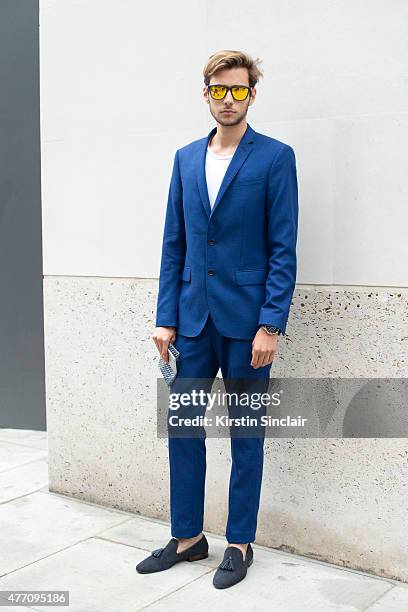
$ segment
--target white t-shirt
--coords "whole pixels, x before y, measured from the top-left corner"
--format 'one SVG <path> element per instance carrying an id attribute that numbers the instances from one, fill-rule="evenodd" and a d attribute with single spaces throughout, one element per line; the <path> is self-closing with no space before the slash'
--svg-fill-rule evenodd
<path id="1" fill-rule="evenodd" d="M 206 159 L 205 166 L 207 186 L 211 209 L 213 208 L 219 189 L 228 166 L 233 156 L 233 154 L 226 156 L 220 156 L 215 154 L 207 147 Z"/>

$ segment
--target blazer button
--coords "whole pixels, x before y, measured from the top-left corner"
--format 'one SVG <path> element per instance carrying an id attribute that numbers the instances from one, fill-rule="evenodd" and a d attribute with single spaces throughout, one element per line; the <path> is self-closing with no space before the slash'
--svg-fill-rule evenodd
<path id="1" fill-rule="evenodd" d="M 215 275 L 215 270 L 211 269 L 208 270 L 208 275 L 211 276 Z"/>
<path id="2" fill-rule="evenodd" d="M 217 242 L 213 239 L 209 239 L 208 242 L 209 245 L 213 245 Z"/>

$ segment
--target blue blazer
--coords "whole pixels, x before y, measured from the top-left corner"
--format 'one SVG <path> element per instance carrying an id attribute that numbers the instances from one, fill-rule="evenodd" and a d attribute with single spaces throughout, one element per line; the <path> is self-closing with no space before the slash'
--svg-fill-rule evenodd
<path id="1" fill-rule="evenodd" d="M 218 128 L 214 127 L 208 135 L 177 150 L 175 155 L 164 226 L 156 320 L 156 326 L 175 326 L 179 334 L 192 337 L 197 336 L 205 325 L 209 311 L 218 331 L 224 336 L 241 339 L 253 339 L 260 324 L 271 324 L 285 331 L 296 280 L 296 249 L 298 218 L 298 192 L 294 150 L 289 145 L 255 131 L 247 123 L 247 128 L 239 143 L 225 174 L 212 210 L 210 206 L 205 175 L 205 161 L 208 142 Z"/>

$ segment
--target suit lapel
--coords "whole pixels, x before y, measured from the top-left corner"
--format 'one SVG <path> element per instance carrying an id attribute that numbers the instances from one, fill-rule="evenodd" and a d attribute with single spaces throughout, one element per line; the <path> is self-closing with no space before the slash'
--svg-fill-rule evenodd
<path id="1" fill-rule="evenodd" d="M 206 179 L 205 168 L 206 154 L 209 140 L 211 139 L 212 135 L 216 133 L 217 129 L 215 126 L 211 131 L 200 146 L 200 149 L 197 161 L 198 162 L 197 175 L 197 180 L 201 198 L 205 211 L 208 217 L 210 217 L 211 210 Z"/>
<path id="2" fill-rule="evenodd" d="M 253 130 L 248 126 L 246 131 L 239 144 L 228 166 L 219 190 L 211 212 L 211 216 L 213 215 L 225 192 L 233 179 L 252 150 L 253 144 L 253 136 L 248 134 L 249 130 Z"/>
<path id="3" fill-rule="evenodd" d="M 225 192 L 233 179 L 252 150 L 255 131 L 247 123 L 247 128 L 239 143 L 229 164 L 226 172 L 224 176 L 218 193 L 212 209 L 210 205 L 205 170 L 206 155 L 208 143 L 217 130 L 215 126 L 202 142 L 198 158 L 198 164 L 197 181 L 202 202 L 208 218 L 210 218 L 219 204 Z"/>

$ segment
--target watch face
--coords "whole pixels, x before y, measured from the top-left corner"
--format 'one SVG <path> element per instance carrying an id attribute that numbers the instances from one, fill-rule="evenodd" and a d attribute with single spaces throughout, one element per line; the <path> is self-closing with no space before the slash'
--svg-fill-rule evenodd
<path id="1" fill-rule="evenodd" d="M 280 333 L 280 329 L 277 327 L 269 325 L 264 325 L 268 333 L 272 334 L 277 333 L 279 334 Z"/>

